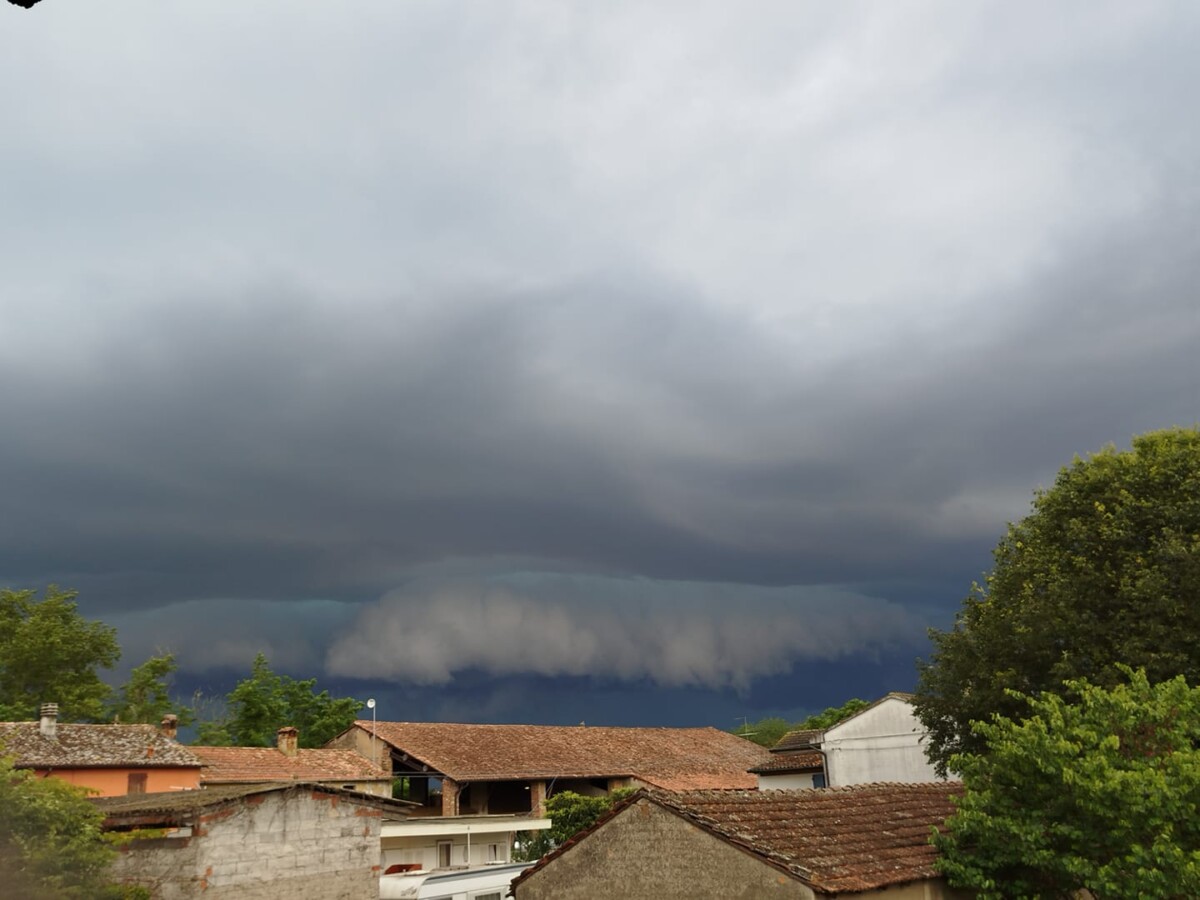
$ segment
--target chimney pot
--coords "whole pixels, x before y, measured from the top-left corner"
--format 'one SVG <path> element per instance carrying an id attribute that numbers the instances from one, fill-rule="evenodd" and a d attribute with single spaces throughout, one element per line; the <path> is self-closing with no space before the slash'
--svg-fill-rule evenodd
<path id="1" fill-rule="evenodd" d="M 298 750 L 298 729 L 292 726 L 285 726 L 277 730 L 277 747 L 279 751 L 290 757 L 296 757 Z"/>
<path id="2" fill-rule="evenodd" d="M 177 736 L 178 716 L 174 714 L 166 714 L 161 721 L 160 730 L 162 735 L 169 740 L 175 740 Z"/>
<path id="3" fill-rule="evenodd" d="M 58 712 L 58 707 L 56 703 L 45 703 L 41 705 L 40 714 L 39 730 L 41 734 L 49 738 L 56 738 L 56 731 Z"/>

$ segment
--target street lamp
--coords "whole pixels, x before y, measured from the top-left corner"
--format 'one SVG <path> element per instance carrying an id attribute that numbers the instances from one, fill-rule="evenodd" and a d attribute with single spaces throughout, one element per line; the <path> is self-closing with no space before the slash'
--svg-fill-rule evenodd
<path id="1" fill-rule="evenodd" d="M 372 712 L 372 764 L 377 767 L 376 754 L 375 734 L 376 728 L 376 715 L 375 710 L 376 706 L 376 702 L 374 698 L 369 698 L 366 705 Z"/>

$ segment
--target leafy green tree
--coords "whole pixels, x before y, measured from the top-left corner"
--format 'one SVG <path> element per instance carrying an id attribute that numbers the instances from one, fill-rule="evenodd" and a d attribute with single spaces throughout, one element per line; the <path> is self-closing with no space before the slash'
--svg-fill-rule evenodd
<path id="1" fill-rule="evenodd" d="M 0 892 L 5 897 L 43 900 L 87 900 L 144 897 L 146 893 L 111 885 L 107 871 L 116 854 L 101 832 L 102 813 L 86 798 L 86 791 L 55 778 L 38 778 L 29 771 L 14 769 L 10 759 L 0 757 Z"/>
<path id="2" fill-rule="evenodd" d="M 578 833 L 590 827 L 617 803 L 636 792 L 635 788 L 622 788 L 600 796 L 586 796 L 570 791 L 563 791 L 552 795 L 545 802 L 545 813 L 552 823 L 550 828 L 540 832 L 523 832 L 518 835 L 514 855 L 515 861 L 534 861 L 569 840 Z"/>
<path id="3" fill-rule="evenodd" d="M 854 698 L 838 707 L 830 707 L 819 713 L 811 715 L 802 721 L 793 726 L 792 730 L 825 730 L 839 723 L 871 705 L 870 701 Z"/>
<path id="4" fill-rule="evenodd" d="M 1145 668 L 1152 681 L 1183 675 L 1193 682 L 1200 681 L 1200 429 L 1178 428 L 1135 437 L 1131 451 L 1119 452 L 1111 447 L 1062 469 L 1052 488 L 1036 492 L 1031 515 L 1009 528 L 995 551 L 995 570 L 967 596 L 950 632 L 931 630 L 932 658 L 919 664 L 919 681 L 914 700 L 915 711 L 930 733 L 929 756 L 943 774 L 955 753 L 981 751 L 984 739 L 970 728 L 973 721 L 988 721 L 994 713 L 1017 718 L 1024 709 L 1009 691 L 1025 694 L 1059 690 L 1066 680 L 1083 677 L 1104 686 L 1119 683 L 1118 662 Z"/>
<path id="5" fill-rule="evenodd" d="M 151 658 L 131 671 L 128 681 L 120 688 L 109 709 L 108 720 L 124 723 L 144 723 L 159 724 L 168 713 L 178 715 L 180 727 L 190 725 L 194 716 L 189 708 L 172 700 L 170 696 L 171 678 L 178 667 L 172 653 L 166 653 Z"/>
<path id="6" fill-rule="evenodd" d="M 966 790 L 944 832 L 932 838 L 940 853 L 939 867 L 952 885 L 977 890 L 980 900 L 1016 898 L 1072 898 L 1085 889 L 1095 898 L 1200 898 L 1200 689 L 1190 688 L 1183 677 L 1152 685 L 1144 672 L 1122 668 L 1129 681 L 1106 690 L 1081 679 L 1067 683 L 1065 696 L 1047 692 L 1034 699 L 1016 694 L 1012 699 L 1026 706 L 1023 722 L 1003 717 L 973 726 L 986 752 L 960 754 L 953 759 L 954 769 L 961 771 Z"/>
<path id="7" fill-rule="evenodd" d="M 260 652 L 254 660 L 250 677 L 240 682 L 226 697 L 227 715 L 223 720 L 200 723 L 198 743 L 214 745 L 229 744 L 240 746 L 273 746 L 277 730 L 285 726 L 295 726 L 299 731 L 300 747 L 319 747 L 352 724 L 363 705 L 358 699 L 333 697 L 326 691 L 316 692 L 316 679 L 298 680 L 273 672 L 265 655 Z"/>
<path id="8" fill-rule="evenodd" d="M 100 679 L 98 670 L 113 667 L 121 655 L 114 628 L 100 622 L 84 619 L 77 610 L 76 593 L 49 586 L 39 598 L 33 590 L 19 591 L 0 589 L 0 720 L 26 720 L 36 717 L 41 703 L 57 702 L 64 718 L 77 721 L 102 719 L 111 688 Z"/>
<path id="9" fill-rule="evenodd" d="M 736 729 L 734 733 L 764 747 L 774 747 L 787 732 L 798 730 L 823 730 L 831 727 L 870 705 L 871 702 L 855 698 L 837 707 L 829 707 L 798 722 L 792 723 L 782 717 L 768 717 L 752 723 L 746 723 L 743 727 Z"/>

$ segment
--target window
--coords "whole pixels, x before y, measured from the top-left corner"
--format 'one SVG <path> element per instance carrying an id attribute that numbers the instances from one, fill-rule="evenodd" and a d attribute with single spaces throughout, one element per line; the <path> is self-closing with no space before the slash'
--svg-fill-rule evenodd
<path id="1" fill-rule="evenodd" d="M 472 895 L 471 900 L 502 900 L 501 893 L 499 892 L 493 892 L 489 893 Z"/>
<path id="2" fill-rule="evenodd" d="M 147 773 L 129 773 L 127 779 L 127 794 L 142 794 L 146 793 L 147 777 Z"/>
<path id="3" fill-rule="evenodd" d="M 437 841 L 437 866 L 440 868 L 449 868 L 451 865 L 451 857 L 452 843 L 449 841 Z"/>
<path id="4" fill-rule="evenodd" d="M 822 772 L 812 774 L 813 788 L 822 788 L 826 787 L 826 781 L 825 774 Z"/>
<path id="5" fill-rule="evenodd" d="M 500 850 L 501 845 L 496 843 L 488 844 L 488 854 L 487 858 L 489 862 L 497 862 L 502 859 Z"/>

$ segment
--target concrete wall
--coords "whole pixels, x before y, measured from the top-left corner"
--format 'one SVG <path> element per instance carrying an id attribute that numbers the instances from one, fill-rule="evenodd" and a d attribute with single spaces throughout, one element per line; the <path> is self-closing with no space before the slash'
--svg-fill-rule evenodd
<path id="1" fill-rule="evenodd" d="M 889 697 L 870 709 L 826 731 L 821 747 L 826 752 L 828 786 L 841 786 L 877 782 L 928 782 L 940 780 L 924 754 L 924 728 L 914 715 L 911 704 L 899 698 Z"/>
<path id="2" fill-rule="evenodd" d="M 655 805 L 644 800 L 634 804 L 521 883 L 516 890 L 516 900 L 738 900 L 812 900 L 814 894 L 801 883 Z"/>
<path id="3" fill-rule="evenodd" d="M 203 816 L 191 836 L 130 842 L 122 851 L 114 869 L 115 878 L 149 886 L 156 900 L 182 900 L 201 896 L 221 900 L 273 900 L 284 896 L 292 900 L 378 900 L 380 811 L 330 795 L 296 788 L 249 797 Z"/>
<path id="4" fill-rule="evenodd" d="M 54 777 L 72 784 L 92 789 L 97 792 L 96 796 L 121 796 L 127 794 L 129 773 L 143 773 L 147 776 L 145 792 L 150 793 L 199 788 L 200 768 L 196 767 L 165 767 L 120 769 L 116 768 L 79 768 L 75 769 L 59 768 L 52 770 L 38 770 L 37 775 L 44 777 Z"/>

